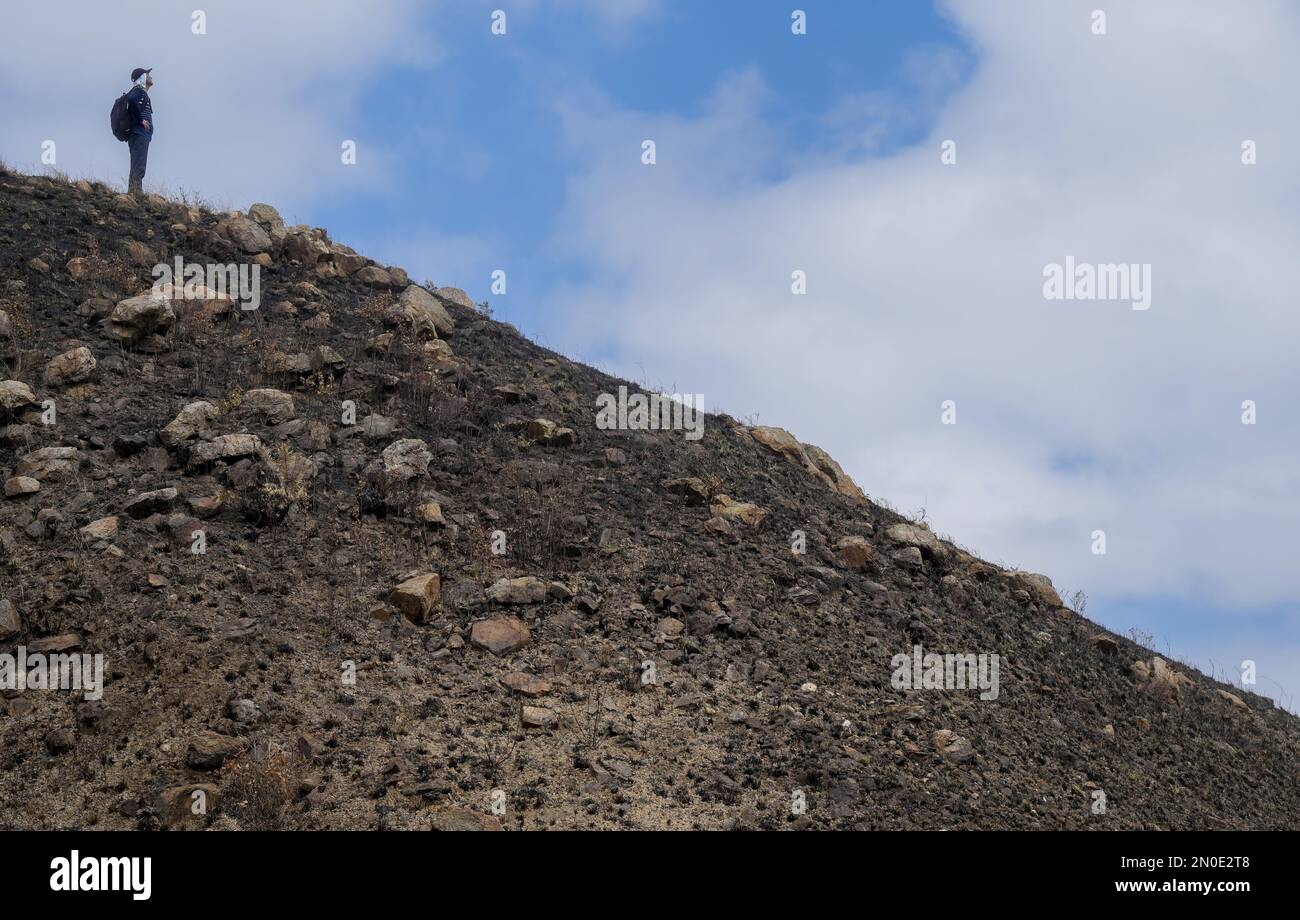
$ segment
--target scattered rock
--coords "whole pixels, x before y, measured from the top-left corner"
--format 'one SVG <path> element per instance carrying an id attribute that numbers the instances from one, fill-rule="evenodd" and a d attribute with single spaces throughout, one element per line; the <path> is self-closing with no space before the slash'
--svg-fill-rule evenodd
<path id="1" fill-rule="evenodd" d="M 735 501 L 729 495 L 716 495 L 709 509 L 710 513 L 728 522 L 738 521 L 749 527 L 754 528 L 758 527 L 767 516 L 767 512 L 755 504 Z"/>
<path id="2" fill-rule="evenodd" d="M 46 447 L 23 456 L 14 471 L 16 477 L 32 477 L 43 483 L 48 479 L 64 479 L 75 475 L 80 469 L 80 453 L 75 447 Z"/>
<path id="3" fill-rule="evenodd" d="M 267 424 L 277 425 L 296 417 L 296 411 L 293 397 L 289 394 L 277 389 L 264 388 L 250 390 L 244 394 L 241 407 L 258 413 L 263 416 Z"/>
<path id="4" fill-rule="evenodd" d="M 384 450 L 382 456 L 383 470 L 390 480 L 406 481 L 427 475 L 428 467 L 433 458 L 428 446 L 423 440 L 413 439 L 404 439 L 394 443 Z"/>
<path id="5" fill-rule="evenodd" d="M 171 510 L 177 500 L 179 494 L 176 488 L 169 487 L 140 494 L 128 500 L 123 509 L 131 517 L 138 520 L 143 520 L 153 514 L 166 512 Z"/>
<path id="6" fill-rule="evenodd" d="M 111 313 L 107 330 L 110 336 L 125 344 L 137 343 L 149 336 L 166 332 L 174 322 L 175 318 L 169 290 L 151 290 L 145 293 L 120 301 Z"/>
<path id="7" fill-rule="evenodd" d="M 258 454 L 262 449 L 262 442 L 257 436 L 250 434 L 231 434 L 217 437 L 211 441 L 199 442 L 191 448 L 189 459 L 189 467 L 193 469 L 218 460 L 229 460 Z"/>
<path id="8" fill-rule="evenodd" d="M 439 574 L 425 574 L 408 579 L 397 586 L 390 594 L 390 602 L 410 621 L 418 624 L 426 622 L 431 611 L 439 604 L 441 597 L 441 583 Z"/>
<path id="9" fill-rule="evenodd" d="M 488 619 L 480 620 L 472 625 L 470 638 L 472 643 L 498 656 L 511 653 L 522 647 L 530 641 L 532 635 L 526 624 L 514 616 L 499 616 Z"/>
<path id="10" fill-rule="evenodd" d="M 7 416 L 15 417 L 21 412 L 38 404 L 34 393 L 27 385 L 15 380 L 0 381 L 0 418 Z"/>
<path id="11" fill-rule="evenodd" d="M 198 401 L 186 405 L 171 423 L 160 431 L 159 437 L 163 444 L 169 447 L 176 447 L 208 430 L 219 414 L 217 408 L 207 401 Z"/>
<path id="12" fill-rule="evenodd" d="M 4 485 L 4 493 L 7 498 L 15 498 L 38 493 L 41 489 L 41 484 L 37 479 L 26 476 L 17 476 L 7 479 Z"/>
<path id="13" fill-rule="evenodd" d="M 552 688 L 551 682 L 544 678 L 518 671 L 508 673 L 501 682 L 510 689 L 528 697 L 537 697 L 550 693 Z"/>
<path id="14" fill-rule="evenodd" d="M 193 769 L 203 771 L 210 771 L 219 769 L 229 760 L 244 752 L 248 745 L 240 738 L 226 736 L 210 731 L 206 731 L 191 739 L 186 757 L 186 764 Z"/>
<path id="15" fill-rule="evenodd" d="M 47 386 L 58 387 L 84 382 L 93 376 L 97 363 L 89 348 L 82 346 L 56 356 L 47 365 L 44 374 L 44 380 Z"/>
<path id="16" fill-rule="evenodd" d="M 836 552 L 841 565 L 851 571 L 861 572 L 869 569 L 872 565 L 874 558 L 874 548 L 861 536 L 848 536 L 839 540 L 836 545 Z"/>
<path id="17" fill-rule="evenodd" d="M 111 540 L 117 535 L 119 524 L 119 518 L 115 516 L 110 516 L 93 521 L 80 529 L 79 533 L 84 537 L 91 540 Z"/>
<path id="18" fill-rule="evenodd" d="M 936 751 L 947 761 L 953 763 L 959 763 L 968 760 L 974 756 L 975 752 L 970 742 L 962 736 L 956 734 L 950 730 L 944 729 L 935 732 L 932 738 L 932 743 Z"/>
<path id="19" fill-rule="evenodd" d="M 572 446 L 576 441 L 576 434 L 572 429 L 561 427 L 546 419 L 538 418 L 528 423 L 526 430 L 527 437 L 536 442 L 561 446 Z"/>
<path id="20" fill-rule="evenodd" d="M 410 285 L 401 294 L 398 301 L 398 318 L 417 328 L 422 328 L 437 335 L 449 335 L 454 332 L 455 325 L 450 315 L 439 301 L 425 289 L 416 285 Z"/>
<path id="21" fill-rule="evenodd" d="M 546 584 L 541 579 L 531 576 L 509 579 L 500 579 L 488 588 L 486 592 L 488 599 L 499 603 L 516 605 L 542 603 L 547 599 L 548 592 Z"/>
<path id="22" fill-rule="evenodd" d="M 548 727 L 556 723 L 558 716 L 553 710 L 547 708 L 525 705 L 522 709 L 522 722 L 525 727 Z"/>

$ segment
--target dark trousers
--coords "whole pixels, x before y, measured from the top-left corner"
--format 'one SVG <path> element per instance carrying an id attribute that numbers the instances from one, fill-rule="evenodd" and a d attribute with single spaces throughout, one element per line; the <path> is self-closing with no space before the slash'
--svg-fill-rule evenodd
<path id="1" fill-rule="evenodd" d="M 135 195 L 142 194 L 142 185 L 146 170 L 148 151 L 151 139 L 146 136 L 133 133 L 128 142 L 130 153 L 130 172 L 128 186 L 128 193 Z"/>

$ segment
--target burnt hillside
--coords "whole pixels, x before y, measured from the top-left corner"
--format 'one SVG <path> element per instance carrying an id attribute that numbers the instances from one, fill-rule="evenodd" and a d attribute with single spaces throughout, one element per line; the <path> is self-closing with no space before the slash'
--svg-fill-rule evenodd
<path id="1" fill-rule="evenodd" d="M 24 649 L 103 654 L 106 687 L 97 701 L 74 692 L 4 691 L 0 700 L 0 826 L 134 828 L 930 828 L 1152 829 L 1295 828 L 1300 822 L 1298 722 L 1267 701 L 1187 671 L 1067 610 L 1046 578 L 996 568 L 868 499 L 826 454 L 783 433 L 710 414 L 699 442 L 678 431 L 598 430 L 597 398 L 629 385 L 534 345 L 454 289 L 420 285 L 307 227 L 285 227 L 271 207 L 224 215 L 153 197 L 138 202 L 98 185 L 0 173 L 0 655 Z M 1001 659 L 997 700 L 968 689 L 895 689 L 891 659 L 921 644 L 927 652 L 995 654 Z M 150 295 L 152 266 L 175 261 L 260 268 L 260 306 L 253 311 L 216 296 Z"/>

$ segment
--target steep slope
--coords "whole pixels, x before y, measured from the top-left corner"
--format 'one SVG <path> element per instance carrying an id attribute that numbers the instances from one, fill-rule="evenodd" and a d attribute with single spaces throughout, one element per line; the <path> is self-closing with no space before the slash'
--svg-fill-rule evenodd
<path id="1" fill-rule="evenodd" d="M 429 291 L 306 228 L 284 228 L 270 207 L 230 216 L 153 198 L 135 203 L 102 186 L 0 174 L 0 381 L 0 507 L 0 654 L 55 648 L 104 655 L 106 688 L 97 702 L 72 692 L 6 691 L 0 701 L 0 827 L 390 828 L 1295 828 L 1300 822 L 1297 721 L 1264 699 L 1186 672 L 1065 609 L 1045 578 L 998 570 L 866 499 L 827 455 L 775 429 L 749 429 L 725 416 L 708 416 L 701 441 L 675 431 L 597 429 L 597 400 L 630 385 L 535 346 L 451 289 Z M 261 307 L 246 311 L 224 300 L 148 297 L 152 265 L 182 261 L 261 267 Z M 998 698 L 967 689 L 895 689 L 893 658 L 922 645 L 926 652 L 999 655 Z"/>

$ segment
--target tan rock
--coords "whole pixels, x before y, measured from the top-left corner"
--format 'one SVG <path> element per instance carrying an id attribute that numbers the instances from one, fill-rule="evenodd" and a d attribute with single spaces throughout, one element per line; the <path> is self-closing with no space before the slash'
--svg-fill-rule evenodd
<path id="1" fill-rule="evenodd" d="M 736 501 L 727 495 L 719 495 L 714 497 L 713 502 L 709 507 L 710 514 L 729 522 L 739 522 L 751 528 L 758 527 L 767 516 L 767 512 L 755 504 Z"/>
<path id="2" fill-rule="evenodd" d="M 220 769 L 226 762 L 244 752 L 248 744 L 242 739 L 223 735 L 210 731 L 205 731 L 191 739 L 186 757 L 186 764 L 195 770 L 208 771 Z"/>
<path id="3" fill-rule="evenodd" d="M 240 407 L 260 413 L 269 425 L 277 425 L 290 420 L 297 416 L 293 396 L 278 389 L 261 388 L 249 390 L 245 393 Z"/>
<path id="4" fill-rule="evenodd" d="M 454 321 L 441 302 L 426 290 L 418 285 L 410 285 L 404 290 L 399 298 L 398 307 L 400 317 L 417 328 L 424 328 L 432 331 L 437 335 L 450 335 L 455 329 Z"/>
<path id="5" fill-rule="evenodd" d="M 523 725 L 529 727 L 549 727 L 557 722 L 559 716 L 552 710 L 548 708 L 524 705 L 522 709 L 521 718 Z"/>
<path id="6" fill-rule="evenodd" d="M 41 484 L 37 479 L 26 476 L 17 476 L 7 479 L 4 485 L 4 493 L 7 498 L 15 498 L 38 493 L 41 489 Z"/>
<path id="7" fill-rule="evenodd" d="M 160 431 L 159 437 L 163 444 L 169 447 L 175 447 L 207 430 L 219 415 L 217 408 L 209 402 L 198 401 L 186 405 L 171 423 Z"/>
<path id="8" fill-rule="evenodd" d="M 256 435 L 244 433 L 219 436 L 211 441 L 200 442 L 192 447 L 189 459 L 189 468 L 195 468 L 219 460 L 231 460 L 259 453 L 262 449 L 262 442 Z"/>
<path id="9" fill-rule="evenodd" d="M 488 588 L 486 592 L 487 598 L 498 603 L 516 605 L 542 603 L 547 599 L 548 591 L 546 583 L 533 575 L 510 579 L 506 578 L 500 579 Z"/>
<path id="10" fill-rule="evenodd" d="M 530 631 L 525 623 L 513 616 L 499 616 L 475 622 L 471 628 L 471 643 L 497 656 L 511 653 L 527 644 L 531 638 Z"/>
<path id="11" fill-rule="evenodd" d="M 67 478 L 76 474 L 80 467 L 80 454 L 76 448 L 68 447 L 46 447 L 30 453 L 21 458 L 14 471 L 15 477 L 30 477 L 43 482 L 49 479 L 58 479 Z"/>
<path id="12" fill-rule="evenodd" d="M 1229 692 L 1216 688 L 1216 693 L 1222 698 L 1231 704 L 1235 708 L 1246 711 L 1250 711 L 1250 708 L 1242 698 Z"/>
<path id="13" fill-rule="evenodd" d="M 925 555 L 939 559 L 946 559 L 950 554 L 950 548 L 929 530 L 927 526 L 899 523 L 886 528 L 884 535 L 887 539 L 896 544 L 915 547 Z"/>
<path id="14" fill-rule="evenodd" d="M 87 381 L 93 374 L 97 365 L 96 359 L 89 348 L 82 346 L 54 357 L 47 365 L 44 372 L 44 380 L 47 386 L 57 387 Z"/>
<path id="15" fill-rule="evenodd" d="M 689 505 L 702 505 L 708 501 L 711 492 L 708 486 L 702 479 L 695 477 L 687 477 L 666 481 L 662 484 L 667 490 L 684 498 Z"/>
<path id="16" fill-rule="evenodd" d="M 432 526 L 445 526 L 445 521 L 441 505 L 437 502 L 431 501 L 423 504 L 417 509 L 417 517 L 422 523 Z"/>
<path id="17" fill-rule="evenodd" d="M 843 566 L 851 571 L 861 572 L 870 568 L 874 560 L 874 550 L 864 537 L 858 536 L 846 536 L 838 541 L 835 548 L 840 562 Z"/>
<path id="18" fill-rule="evenodd" d="M 390 602 L 410 621 L 418 624 L 426 622 L 431 611 L 440 603 L 441 595 L 440 575 L 431 573 L 410 578 L 397 586 L 390 594 Z"/>
<path id="19" fill-rule="evenodd" d="M 975 752 L 970 742 L 965 738 L 949 730 L 936 731 L 932 737 L 932 743 L 936 751 L 947 761 L 953 763 L 959 763 L 968 760 L 974 756 Z"/>
<path id="20" fill-rule="evenodd" d="M 0 414 L 9 415 L 17 415 L 25 409 L 38 405 L 35 395 L 27 385 L 19 381 L 13 380 L 0 381 Z"/>
<path id="21" fill-rule="evenodd" d="M 535 697 L 544 695 L 550 692 L 552 688 L 551 682 L 544 678 L 518 671 L 508 673 L 501 682 L 510 689 L 528 697 Z"/>
<path id="22" fill-rule="evenodd" d="M 83 537 L 93 540 L 111 540 L 116 536 L 119 526 L 119 519 L 115 516 L 109 516 L 92 522 L 81 528 L 79 532 Z"/>

